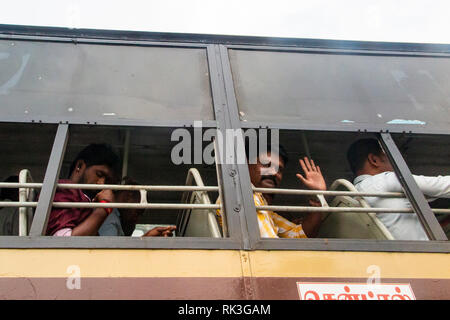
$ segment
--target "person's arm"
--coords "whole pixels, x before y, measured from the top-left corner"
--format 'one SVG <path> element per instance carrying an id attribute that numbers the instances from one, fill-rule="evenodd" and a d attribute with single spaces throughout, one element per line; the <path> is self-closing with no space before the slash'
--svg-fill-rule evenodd
<path id="1" fill-rule="evenodd" d="M 164 237 L 172 237 L 173 233 L 176 229 L 176 226 L 170 226 L 166 227 L 156 227 L 150 230 L 142 236 L 146 237 L 149 236 L 155 237 L 159 236 Z"/>
<path id="2" fill-rule="evenodd" d="M 108 215 L 106 209 L 102 208 L 96 208 L 82 223 L 72 229 L 72 236 L 95 236 L 98 234 L 98 230 L 103 223 L 107 216 Z"/>
<path id="3" fill-rule="evenodd" d="M 313 238 L 317 236 L 318 231 L 319 231 L 322 219 L 322 213 L 320 212 L 311 212 L 306 215 L 306 216 L 302 223 L 303 229 L 308 238 Z M 321 207 L 320 201 L 310 200 L 310 205 L 312 206 Z"/>
<path id="4" fill-rule="evenodd" d="M 299 162 L 302 169 L 304 173 L 304 176 L 299 173 L 296 175 L 301 182 L 309 189 L 314 190 L 326 190 L 326 183 L 324 179 L 319 166 L 316 166 L 313 160 L 309 161 L 309 159 L 305 156 L 304 160 L 300 159 Z M 322 218 L 322 214 L 319 212 L 309 212 L 306 216 L 302 223 L 303 230 L 308 237 L 315 237 L 319 230 Z M 316 206 L 321 207 L 320 202 L 310 199 L 310 206 Z"/>
<path id="5" fill-rule="evenodd" d="M 84 221 L 77 226 L 72 229 L 72 236 L 96 236 L 100 227 L 108 215 L 107 208 L 96 208 Z M 94 200 L 99 202 L 103 201 L 112 202 L 114 201 L 114 196 L 112 190 L 103 190 L 97 194 Z"/>
<path id="6" fill-rule="evenodd" d="M 424 194 L 425 196 L 433 198 L 450 198 L 450 176 L 434 176 L 413 175 L 414 178 L 418 186 Z M 395 173 L 396 172 L 390 172 L 386 173 L 387 191 L 390 192 L 403 192 L 403 189 Z"/>

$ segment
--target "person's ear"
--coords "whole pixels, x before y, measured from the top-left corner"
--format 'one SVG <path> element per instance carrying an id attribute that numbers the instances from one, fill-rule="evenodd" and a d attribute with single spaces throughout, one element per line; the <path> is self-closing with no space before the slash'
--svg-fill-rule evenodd
<path id="1" fill-rule="evenodd" d="M 86 167 L 86 162 L 85 164 L 84 160 L 78 160 L 76 163 L 75 169 L 74 169 L 77 174 L 82 173 Z"/>
<path id="2" fill-rule="evenodd" d="M 380 157 L 372 153 L 369 153 L 367 157 L 368 163 L 372 166 L 378 168 L 380 166 L 381 162 L 381 161 Z"/>

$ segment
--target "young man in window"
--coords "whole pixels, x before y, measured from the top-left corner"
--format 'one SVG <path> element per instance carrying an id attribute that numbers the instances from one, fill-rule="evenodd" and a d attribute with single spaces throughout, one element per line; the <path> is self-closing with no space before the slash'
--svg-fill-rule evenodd
<path id="1" fill-rule="evenodd" d="M 70 168 L 69 179 L 65 180 L 59 180 L 60 184 L 66 183 L 79 184 L 108 184 L 116 182 L 120 166 L 120 159 L 108 144 L 91 144 L 82 150 L 73 162 Z M 53 208 L 49 217 L 46 235 L 61 236 L 96 236 L 101 225 L 111 211 L 109 208 Z M 66 189 L 58 188 L 55 193 L 54 202 L 114 202 L 114 195 L 112 191 L 106 189 L 99 192 L 95 190 Z"/>
<path id="2" fill-rule="evenodd" d="M 357 190 L 361 192 L 403 192 L 403 189 L 397 177 L 389 160 L 376 139 L 362 139 L 353 143 L 348 150 L 347 155 L 348 161 L 352 170 L 355 175 L 354 184 Z M 378 213 L 377 216 L 380 220 L 397 240 L 429 240 L 416 214 L 386 213 Z M 413 176 L 417 184 L 429 201 L 432 201 L 439 197 L 450 198 L 450 176 L 439 176 L 433 177 L 414 175 Z M 411 204 L 407 198 L 392 198 L 366 197 L 365 198 L 369 205 L 376 208 L 410 208 Z"/>
<path id="3" fill-rule="evenodd" d="M 274 212 L 266 210 L 257 210 L 257 219 L 260 231 L 261 238 L 302 238 L 315 237 L 320 227 L 322 215 L 318 212 L 309 212 L 301 224 L 296 224 L 288 220 Z M 249 146 L 247 143 L 246 148 L 246 153 L 250 178 L 252 185 L 257 188 L 276 188 L 280 185 L 283 175 L 283 170 L 288 160 L 287 153 L 280 144 L 278 153 L 272 152 L 270 144 L 267 147 L 267 152 L 259 152 L 255 158 L 249 157 Z M 306 158 L 298 160 L 305 175 L 297 174 L 297 178 L 309 189 L 316 190 L 326 190 L 326 184 L 319 167 L 311 160 Z M 256 206 L 272 205 L 273 194 L 254 192 L 254 201 Z M 220 224 L 222 224 L 221 210 L 219 208 L 216 212 Z M 310 200 L 311 206 L 321 206 L 316 201 Z"/>

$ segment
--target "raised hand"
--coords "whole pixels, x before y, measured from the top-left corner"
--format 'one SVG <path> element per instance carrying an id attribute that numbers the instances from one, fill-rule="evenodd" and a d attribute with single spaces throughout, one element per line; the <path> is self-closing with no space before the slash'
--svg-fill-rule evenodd
<path id="1" fill-rule="evenodd" d="M 113 191 L 109 189 L 104 189 L 106 190 L 103 190 L 98 193 L 97 194 L 93 200 L 93 202 L 107 201 L 108 202 L 114 202 L 114 195 Z"/>
<path id="2" fill-rule="evenodd" d="M 313 160 L 309 161 L 308 157 L 304 157 L 304 159 L 299 159 L 300 165 L 304 173 L 304 177 L 301 173 L 295 174 L 298 178 L 308 189 L 315 190 L 326 190 L 326 184 L 321 172 L 320 167 L 315 165 Z"/>

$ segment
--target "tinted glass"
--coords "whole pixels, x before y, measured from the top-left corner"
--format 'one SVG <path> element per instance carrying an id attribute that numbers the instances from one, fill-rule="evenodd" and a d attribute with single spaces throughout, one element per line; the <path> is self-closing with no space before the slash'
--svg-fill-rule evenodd
<path id="1" fill-rule="evenodd" d="M 3 118 L 15 117 L 21 119 L 38 120 L 44 117 L 59 121 L 71 121 L 76 119 L 92 121 L 114 120 L 209 120 L 214 119 L 209 86 L 209 77 L 205 50 L 176 48 L 125 46 L 19 41 L 1 40 L 0 45 L 0 112 Z"/>
<path id="2" fill-rule="evenodd" d="M 238 103 L 242 121 L 258 121 L 276 123 L 291 123 L 317 125 L 355 126 L 374 125 L 388 129 L 393 129 L 400 126 L 425 129 L 447 129 L 450 124 L 450 59 L 446 58 L 323 54 L 229 50 Z"/>

